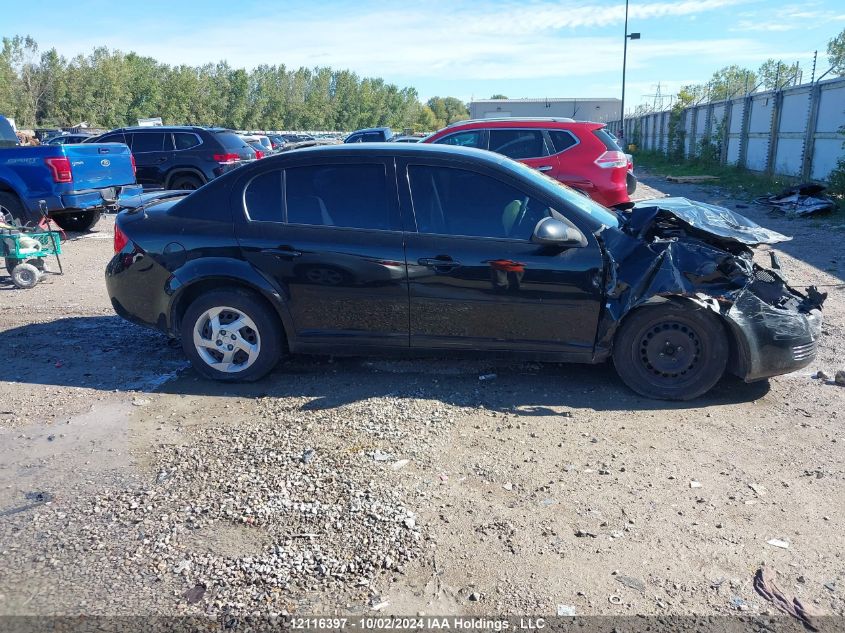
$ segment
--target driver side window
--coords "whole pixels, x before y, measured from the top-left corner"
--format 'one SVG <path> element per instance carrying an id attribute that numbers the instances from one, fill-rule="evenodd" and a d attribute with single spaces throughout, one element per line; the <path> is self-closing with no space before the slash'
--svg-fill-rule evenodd
<path id="1" fill-rule="evenodd" d="M 512 186 L 491 177 L 468 170 L 445 167 L 412 165 L 407 168 L 417 229 L 420 233 L 506 239 L 530 240 L 537 222 L 551 213 L 548 206 Z"/>

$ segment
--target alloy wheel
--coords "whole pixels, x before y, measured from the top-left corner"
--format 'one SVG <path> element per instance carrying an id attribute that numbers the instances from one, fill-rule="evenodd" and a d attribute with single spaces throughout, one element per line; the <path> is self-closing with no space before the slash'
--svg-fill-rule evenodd
<path id="1" fill-rule="evenodd" d="M 211 368 L 226 373 L 237 373 L 246 370 L 258 359 L 261 348 L 261 341 L 258 329 L 252 319 L 240 310 L 225 306 L 220 306 L 206 310 L 196 320 L 193 330 L 193 343 L 200 358 Z"/>

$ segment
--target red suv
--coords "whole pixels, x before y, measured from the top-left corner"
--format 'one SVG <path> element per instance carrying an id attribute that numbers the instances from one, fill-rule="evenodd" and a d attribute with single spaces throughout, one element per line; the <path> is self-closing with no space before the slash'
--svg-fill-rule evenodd
<path id="1" fill-rule="evenodd" d="M 627 182 L 628 160 L 611 136 L 604 129 L 604 124 L 561 118 L 507 118 L 463 121 L 451 125 L 426 138 L 423 142 L 488 149 L 524 163 L 539 170 L 608 207 L 629 202 Z"/>

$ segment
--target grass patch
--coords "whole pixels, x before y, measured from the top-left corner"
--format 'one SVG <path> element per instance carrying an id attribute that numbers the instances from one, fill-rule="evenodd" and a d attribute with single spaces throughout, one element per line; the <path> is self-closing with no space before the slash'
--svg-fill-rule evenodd
<path id="1" fill-rule="evenodd" d="M 634 164 L 662 176 L 687 176 L 708 175 L 718 177 L 718 181 L 697 184 L 701 186 L 714 186 L 728 191 L 738 198 L 750 200 L 759 196 L 777 193 L 790 186 L 799 184 L 799 178 L 787 176 L 772 176 L 729 165 L 723 165 L 700 159 L 681 159 L 669 157 L 659 152 L 639 151 L 634 154 Z"/>

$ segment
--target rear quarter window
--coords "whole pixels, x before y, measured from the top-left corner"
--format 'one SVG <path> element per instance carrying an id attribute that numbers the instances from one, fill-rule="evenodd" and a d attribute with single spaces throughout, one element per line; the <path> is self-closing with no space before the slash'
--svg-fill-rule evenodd
<path id="1" fill-rule="evenodd" d="M 577 140 L 572 133 L 564 130 L 548 130 L 548 133 L 552 141 L 554 152 L 559 153 L 564 151 L 577 144 Z"/>
<path id="2" fill-rule="evenodd" d="M 195 134 L 191 133 L 178 132 L 173 134 L 176 150 L 187 150 L 199 146 L 201 143 L 200 139 Z"/>
<path id="3" fill-rule="evenodd" d="M 602 128 L 593 131 L 593 133 L 605 146 L 608 151 L 623 151 L 620 147 L 608 133 Z"/>

